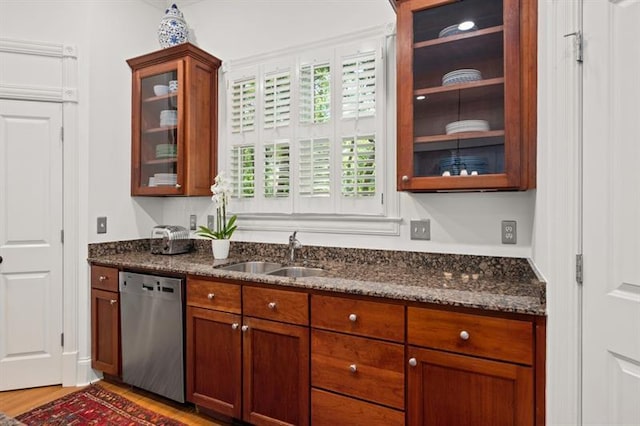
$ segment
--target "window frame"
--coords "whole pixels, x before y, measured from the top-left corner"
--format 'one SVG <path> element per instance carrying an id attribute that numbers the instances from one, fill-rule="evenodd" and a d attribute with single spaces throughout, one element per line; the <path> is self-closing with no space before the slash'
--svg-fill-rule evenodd
<path id="1" fill-rule="evenodd" d="M 388 56 L 395 53 L 394 27 L 385 25 L 330 39 L 225 63 L 222 75 L 226 89 L 220 99 L 228 104 L 230 89 L 234 82 L 254 76 L 257 82 L 256 119 L 252 131 L 240 135 L 231 133 L 229 120 L 221 115 L 220 170 L 229 170 L 231 146 L 250 144 L 254 145 L 255 173 L 255 198 L 232 198 L 229 207 L 231 212 L 238 215 L 239 230 L 299 230 L 309 232 L 392 235 L 399 235 L 399 195 L 395 189 L 395 173 L 393 160 L 395 153 L 395 129 L 387 124 L 395 121 L 389 119 L 395 112 L 395 86 L 388 83 L 395 75 L 394 60 Z M 364 54 L 373 50 L 376 63 L 376 116 L 343 120 L 342 115 L 342 62 L 348 58 Z M 342 177 L 340 149 L 343 139 L 372 135 L 376 137 L 376 194 L 369 198 L 342 197 L 340 184 Z M 300 141 L 319 140 L 325 138 L 330 140 L 331 195 L 311 197 L 300 194 Z M 303 66 L 310 66 L 312 79 L 315 66 L 330 65 L 331 85 L 328 123 L 301 122 L 301 103 L 300 73 Z M 286 69 L 290 70 L 291 103 L 288 126 L 265 128 L 263 95 L 266 76 L 276 74 Z M 264 146 L 284 140 L 289 140 L 289 197 L 266 198 L 262 196 L 264 185 Z"/>

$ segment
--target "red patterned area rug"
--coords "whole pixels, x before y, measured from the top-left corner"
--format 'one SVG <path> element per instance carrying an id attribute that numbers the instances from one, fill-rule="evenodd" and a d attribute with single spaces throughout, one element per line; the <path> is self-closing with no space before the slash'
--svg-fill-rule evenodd
<path id="1" fill-rule="evenodd" d="M 99 425 L 118 426 L 122 425 L 129 426 L 186 426 L 185 424 L 150 411 L 116 394 L 106 390 L 99 385 L 95 384 L 84 389 L 70 394 L 18 416 L 17 419 L 29 426 L 70 426 Z"/>

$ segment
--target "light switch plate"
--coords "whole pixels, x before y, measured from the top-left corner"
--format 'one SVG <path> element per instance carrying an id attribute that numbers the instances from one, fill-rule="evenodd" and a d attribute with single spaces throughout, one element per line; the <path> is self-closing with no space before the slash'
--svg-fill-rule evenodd
<path id="1" fill-rule="evenodd" d="M 410 222 L 411 230 L 411 240 L 430 240 L 430 222 L 429 218 L 424 220 L 413 220 Z"/>
<path id="2" fill-rule="evenodd" d="M 197 228 L 197 216 L 195 215 L 190 215 L 190 230 L 194 230 L 194 232 Z"/>
<path id="3" fill-rule="evenodd" d="M 212 215 L 208 215 L 207 218 L 207 227 L 211 230 L 213 230 L 215 225 L 214 220 L 214 216 Z"/>
<path id="4" fill-rule="evenodd" d="M 100 234 L 106 234 L 107 232 L 107 217 L 98 217 L 97 220 L 97 233 Z"/>
<path id="5" fill-rule="evenodd" d="M 501 232 L 502 244 L 517 244 L 517 225 L 516 221 L 512 220 L 503 220 L 501 223 Z"/>

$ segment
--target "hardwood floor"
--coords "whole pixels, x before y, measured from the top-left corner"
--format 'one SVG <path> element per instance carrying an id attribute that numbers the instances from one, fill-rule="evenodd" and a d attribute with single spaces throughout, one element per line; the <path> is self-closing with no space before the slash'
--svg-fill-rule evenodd
<path id="1" fill-rule="evenodd" d="M 127 385 L 101 381 L 100 385 L 106 389 L 119 395 L 147 409 L 190 425 L 197 426 L 228 426 L 229 424 L 216 421 L 209 417 L 199 414 L 192 405 L 183 405 L 152 394 L 139 389 L 134 389 Z M 0 392 L 0 411 L 10 416 L 15 417 L 20 414 L 81 389 L 81 387 L 73 387 L 50 386 L 21 390 Z"/>

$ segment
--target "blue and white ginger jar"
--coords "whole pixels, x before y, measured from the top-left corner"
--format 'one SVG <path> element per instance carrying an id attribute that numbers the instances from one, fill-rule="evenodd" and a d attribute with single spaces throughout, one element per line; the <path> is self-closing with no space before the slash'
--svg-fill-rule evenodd
<path id="1" fill-rule="evenodd" d="M 160 23 L 158 30 L 158 35 L 160 46 L 165 48 L 185 43 L 188 41 L 188 27 L 183 15 L 174 3 L 170 8 L 166 10 L 165 14 Z"/>

